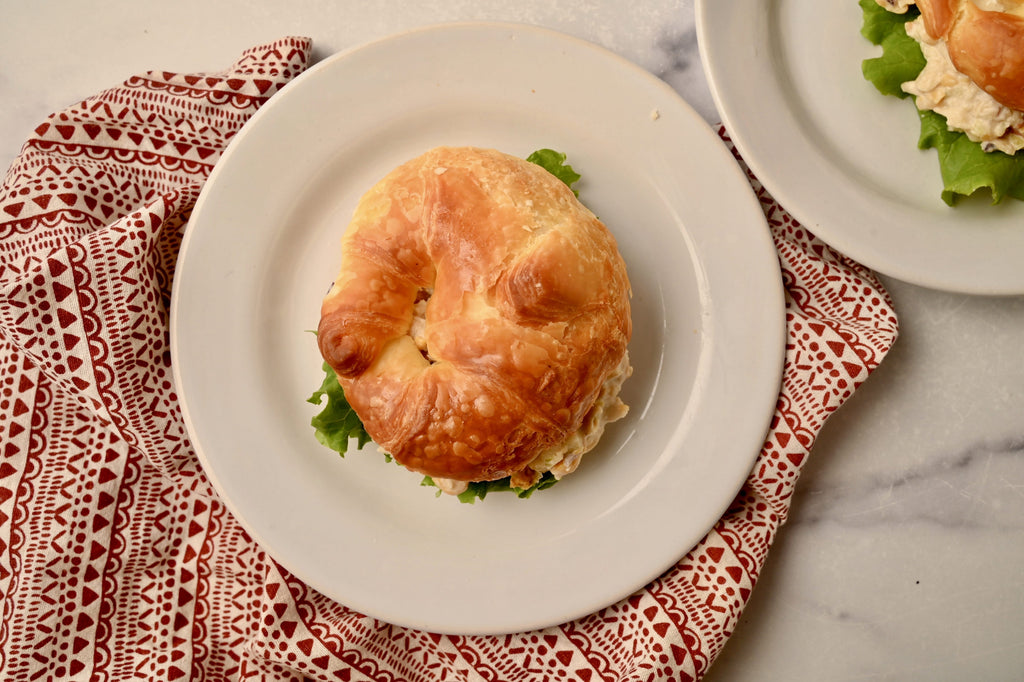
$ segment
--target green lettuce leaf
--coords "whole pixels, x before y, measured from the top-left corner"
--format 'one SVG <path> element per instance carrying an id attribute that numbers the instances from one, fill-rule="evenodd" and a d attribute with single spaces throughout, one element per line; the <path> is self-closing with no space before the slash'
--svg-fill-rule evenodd
<path id="1" fill-rule="evenodd" d="M 994 205 L 1007 197 L 1024 201 L 1024 155 L 1019 153 L 1011 156 L 998 151 L 984 152 L 980 144 L 973 142 L 962 132 L 949 130 L 945 117 L 931 111 L 918 111 L 921 122 L 921 131 L 918 142 L 920 150 L 935 148 L 944 185 L 941 198 L 948 205 L 953 206 L 963 198 L 987 189 Z M 863 12 L 862 35 L 871 42 L 882 47 L 882 55 L 862 62 L 862 73 L 882 94 L 904 98 L 909 96 L 901 90 L 902 83 L 915 79 L 926 63 L 917 42 L 906 35 L 905 24 L 919 15 L 914 7 L 903 16 L 889 12 L 872 0 L 858 0 Z"/>
<path id="2" fill-rule="evenodd" d="M 991 193 L 993 205 L 999 203 L 1005 196 L 1024 201 L 1024 161 L 1019 154 L 1011 156 L 998 151 L 984 152 L 979 144 L 971 141 L 965 134 L 948 130 L 944 117 L 931 111 L 919 111 L 922 123 L 919 144 L 920 149 L 935 148 L 938 154 L 941 174 L 944 184 L 942 199 L 952 207 L 962 198 L 987 188 Z"/>
<path id="3" fill-rule="evenodd" d="M 344 456 L 352 439 L 356 439 L 359 449 L 371 440 L 358 416 L 349 404 L 334 371 L 324 362 L 323 369 L 325 375 L 320 388 L 307 400 L 310 404 L 321 405 L 325 396 L 328 401 L 321 411 L 311 419 L 315 432 L 315 436 L 320 443 Z M 548 471 L 538 482 L 528 489 L 513 488 L 509 477 L 495 481 L 470 483 L 466 491 L 457 496 L 460 502 L 472 504 L 478 499 L 482 500 L 491 492 L 511 492 L 521 499 L 529 498 L 536 491 L 549 488 L 559 481 Z M 565 163 L 566 154 L 549 149 L 541 149 L 531 154 L 526 160 L 546 169 L 570 187 L 582 177 Z M 432 479 L 428 476 L 423 478 L 421 485 L 436 487 Z M 391 457 L 384 455 L 388 461 L 393 461 Z"/>
<path id="4" fill-rule="evenodd" d="M 512 487 L 509 477 L 494 481 L 470 482 L 467 490 L 457 496 L 460 502 L 464 503 L 473 504 L 477 499 L 482 500 L 491 492 L 511 492 L 521 499 L 529 498 L 534 492 L 552 487 L 559 479 L 549 472 L 545 472 L 537 483 L 526 489 Z M 436 486 L 430 476 L 425 476 L 421 482 L 422 486 Z M 438 496 L 442 492 L 438 490 Z"/>
<path id="5" fill-rule="evenodd" d="M 542 167 L 564 183 L 578 196 L 578 191 L 572 187 L 581 177 L 571 166 L 565 163 L 566 154 L 549 149 L 540 149 L 529 155 L 526 160 Z"/>
<path id="6" fill-rule="evenodd" d="M 307 402 L 319 406 L 325 396 L 327 400 L 326 404 L 320 412 L 312 418 L 311 424 L 314 428 L 316 439 L 322 444 L 344 456 L 346 453 L 351 439 L 356 439 L 359 449 L 371 440 L 358 416 L 347 400 L 335 373 L 325 362 L 323 368 L 325 375 L 320 388 L 313 393 Z"/>
<path id="7" fill-rule="evenodd" d="M 873 0 L 859 0 L 863 10 L 864 22 L 860 33 L 873 44 L 881 46 L 883 50 L 882 56 L 862 61 L 862 71 L 865 78 L 874 84 L 879 91 L 886 95 L 904 98 L 910 96 L 901 90 L 901 85 L 905 82 L 914 80 L 924 67 L 926 62 L 918 43 L 906 34 L 904 24 L 918 16 L 915 8 L 902 15 L 889 12 L 880 6 Z"/>

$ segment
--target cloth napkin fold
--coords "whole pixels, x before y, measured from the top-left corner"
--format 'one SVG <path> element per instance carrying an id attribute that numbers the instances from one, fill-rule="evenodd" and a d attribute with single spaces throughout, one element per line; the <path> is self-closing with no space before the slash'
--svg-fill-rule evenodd
<path id="1" fill-rule="evenodd" d="M 176 255 L 192 206 L 225 145 L 257 108 L 310 63 L 311 41 L 290 37 L 249 49 L 226 71 L 210 74 L 145 73 L 51 116 L 34 130 L 0 187 L 0 674 L 3 679 L 532 680 L 697 680 L 707 671 L 736 625 L 787 510 L 801 469 L 822 425 L 880 363 L 897 335 L 897 319 L 887 292 L 869 271 L 826 247 L 777 205 L 751 174 L 750 179 L 767 216 L 784 277 L 788 334 L 785 374 L 772 425 L 754 470 L 729 510 L 696 548 L 651 585 L 591 616 L 541 631 L 496 637 L 443 636 L 379 623 L 320 595 L 284 570 L 252 541 L 219 500 L 191 449 L 171 381 L 167 312 Z"/>

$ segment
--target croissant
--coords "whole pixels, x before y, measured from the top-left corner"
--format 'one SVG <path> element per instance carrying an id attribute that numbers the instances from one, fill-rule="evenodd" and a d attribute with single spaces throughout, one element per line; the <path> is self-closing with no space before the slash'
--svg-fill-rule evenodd
<path id="1" fill-rule="evenodd" d="M 631 335 L 630 286 L 624 262 L 611 233 L 562 182 L 536 164 L 493 150 L 470 147 L 437 147 L 393 169 L 362 197 L 342 238 L 340 272 L 322 302 L 317 339 L 322 356 L 338 376 L 348 400 L 376 444 L 405 467 L 436 478 L 469 481 L 498 480 L 522 470 L 543 451 L 577 433 L 612 375 L 621 370 Z"/>
<path id="2" fill-rule="evenodd" d="M 933 39 L 944 39 L 954 67 L 969 78 L 998 102 L 1011 109 L 1024 110 L 1024 0 L 991 0 L 981 8 L 972 0 L 916 0 L 927 32 Z"/>

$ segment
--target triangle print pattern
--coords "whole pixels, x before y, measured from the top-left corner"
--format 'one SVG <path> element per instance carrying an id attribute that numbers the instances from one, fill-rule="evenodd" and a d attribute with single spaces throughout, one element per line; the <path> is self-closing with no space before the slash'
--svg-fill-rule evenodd
<path id="1" fill-rule="evenodd" d="M 182 233 L 201 187 L 228 142 L 265 101 L 309 65 L 311 46 L 308 38 L 287 38 L 249 49 L 226 71 L 201 77 L 163 72 L 145 73 L 55 114 L 39 125 L 4 178 L 0 202 L 0 392 L 0 592 L 4 609 L 0 627 L 0 676 L 4 679 L 228 679 L 241 677 L 244 648 L 228 645 L 252 637 L 259 590 L 268 567 L 261 552 L 228 516 L 199 467 L 183 425 L 171 379 L 167 314 L 173 270 Z"/>

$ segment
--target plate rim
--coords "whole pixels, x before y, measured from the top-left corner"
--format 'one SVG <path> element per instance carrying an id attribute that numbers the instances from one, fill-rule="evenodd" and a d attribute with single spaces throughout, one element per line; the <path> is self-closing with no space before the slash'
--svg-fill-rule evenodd
<path id="1" fill-rule="evenodd" d="M 1006 251 L 1002 242 L 993 242 L 985 256 L 976 257 L 960 272 L 929 266 L 928 252 L 901 255 L 863 227 L 863 223 L 897 229 L 899 221 L 924 221 L 924 214 L 892 198 L 858 188 L 840 187 L 837 181 L 827 188 L 839 197 L 831 204 L 843 206 L 844 214 L 830 208 L 827 202 L 815 199 L 812 191 L 804 191 L 817 177 L 850 178 L 790 120 L 807 112 L 785 104 L 775 112 L 774 140 L 751 124 L 748 100 L 741 94 L 745 86 L 781 78 L 775 56 L 767 56 L 744 76 L 743 69 L 730 68 L 728 46 L 718 38 L 726 16 L 747 13 L 748 23 L 740 22 L 740 41 L 749 40 L 756 49 L 768 54 L 770 45 L 762 44 L 760 35 L 746 35 L 745 29 L 756 22 L 769 35 L 772 15 L 785 0 L 759 3 L 755 13 L 739 0 L 695 0 L 696 30 L 703 68 L 713 100 L 724 125 L 746 164 L 774 198 L 804 226 L 842 254 L 883 275 L 918 286 L 944 292 L 985 296 L 1011 296 L 1024 294 L 1024 269 L 1008 277 L 1004 272 L 1012 269 L 1006 263 L 999 273 L 989 267 L 988 258 Z M 791 164 L 779 159 L 782 140 L 806 154 L 803 170 L 794 171 Z M 1019 214 L 1024 211 L 1007 198 L 1003 204 Z M 891 99 L 877 93 L 879 108 Z M 934 239 L 937 235 L 924 233 L 919 236 Z M 953 215 L 944 205 L 936 208 Z M 841 7 L 830 7 L 829 12 L 839 12 Z M 1024 238 L 1024 234 L 1015 236 L 1014 243 Z M 938 161 L 930 159 L 938 173 Z M 859 24 L 853 28 L 859 37 Z M 934 193 L 938 202 L 939 186 Z M 757 21 L 748 18 L 757 13 Z M 921 152 L 934 154 L 934 149 Z"/>
<path id="2" fill-rule="evenodd" d="M 226 495 L 215 465 L 210 462 L 204 449 L 195 433 L 191 413 L 190 399 L 187 395 L 187 380 L 181 372 L 182 339 L 179 335 L 179 315 L 181 311 L 181 290 L 179 273 L 187 271 L 189 247 L 193 236 L 202 224 L 204 206 L 215 190 L 215 180 L 230 161 L 232 151 L 236 146 L 246 144 L 246 131 L 242 130 L 231 142 L 203 188 L 182 241 L 178 264 L 186 266 L 177 270 L 172 284 L 171 323 L 171 338 L 172 368 L 183 416 L 193 441 L 193 445 L 206 473 L 226 505 L 244 528 L 265 548 L 268 544 L 262 533 L 250 527 L 233 499 Z M 419 27 L 374 40 L 333 54 L 313 66 L 288 85 L 293 85 L 309 74 L 314 74 L 364 49 L 402 40 L 411 35 L 451 30 L 499 30 L 528 31 L 535 34 L 541 34 L 556 42 L 568 40 L 581 48 L 601 54 L 602 58 L 614 61 L 621 68 L 628 68 L 655 82 L 656 77 L 631 62 L 596 44 L 549 29 L 514 23 L 461 21 Z M 781 271 L 775 288 L 776 302 L 780 319 L 776 344 L 780 351 L 784 346 L 785 325 L 782 321 L 784 305 L 783 301 Z M 510 632 L 506 627 L 486 627 L 454 630 L 460 634 L 468 632 L 475 634 L 497 634 Z M 664 82 L 657 80 L 672 99 L 689 110 L 694 119 L 700 119 L 688 104 Z M 244 126 L 255 127 L 274 103 L 272 98 Z M 767 224 L 758 206 L 752 189 L 747 184 L 748 203 L 757 209 L 761 224 L 767 235 Z M 777 370 L 774 374 L 781 384 L 784 354 L 780 352 L 777 359 Z M 301 571 L 292 571 L 292 560 L 275 557 L 279 562 L 302 579 Z M 434 628 L 414 623 L 401 623 L 399 618 L 399 624 L 439 631 L 448 631 L 445 627 Z M 773 408 L 765 410 L 763 433 L 767 431 Z M 754 447 L 748 463 L 752 466 L 759 452 L 759 447 Z M 714 135 L 710 127 L 701 120 L 706 129 L 704 133 Z M 716 140 L 721 146 L 721 153 L 726 155 L 725 145 Z M 549 622 L 535 624 L 540 627 L 556 623 Z M 741 173 L 737 164 L 734 173 Z M 578 617 L 582 613 L 576 613 L 571 617 Z M 772 402 L 777 395 L 777 385 Z M 284 100 L 278 95 L 277 102 Z M 726 502 L 718 513 L 723 512 Z M 389 617 L 388 622 L 397 622 Z M 281 92 L 288 93 L 288 87 Z M 775 255 L 772 247 L 773 260 Z"/>

